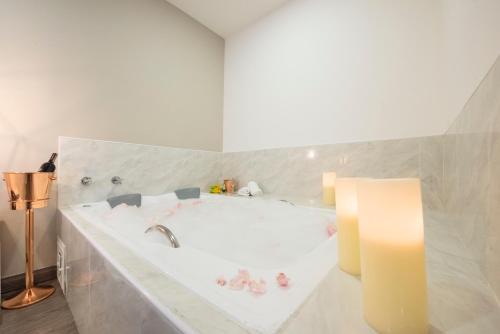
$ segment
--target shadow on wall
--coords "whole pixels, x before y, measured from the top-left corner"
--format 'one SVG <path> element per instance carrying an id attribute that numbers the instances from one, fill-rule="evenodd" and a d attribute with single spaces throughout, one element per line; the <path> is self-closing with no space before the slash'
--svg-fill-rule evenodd
<path id="1" fill-rule="evenodd" d="M 6 112 L 0 112 L 0 143 L 2 143 L 2 157 L 0 165 L 3 171 L 13 170 L 16 171 L 27 159 L 32 162 L 32 155 L 35 153 L 48 155 L 50 151 L 47 147 L 46 141 L 41 139 L 46 139 L 44 134 L 55 132 L 56 128 L 61 127 L 59 122 L 57 126 L 52 122 L 48 122 L 44 125 L 29 129 L 29 131 L 20 131 L 13 121 L 16 117 L 7 117 Z M 33 165 L 30 170 L 38 169 L 38 165 Z M 37 158 L 39 165 L 43 162 Z M 57 143 L 54 140 L 54 148 Z M 13 112 L 9 114 L 13 116 Z"/>
<path id="2" fill-rule="evenodd" d="M 7 245 L 14 245 L 17 243 L 17 239 L 15 235 L 9 229 L 5 220 L 0 220 L 0 247 L 2 247 L 1 252 L 1 259 L 2 268 L 1 272 L 3 277 L 7 276 L 3 275 L 4 271 L 3 268 L 9 268 L 12 266 L 12 262 L 17 261 L 17 258 L 14 256 L 12 256 L 12 252 L 7 252 Z"/>

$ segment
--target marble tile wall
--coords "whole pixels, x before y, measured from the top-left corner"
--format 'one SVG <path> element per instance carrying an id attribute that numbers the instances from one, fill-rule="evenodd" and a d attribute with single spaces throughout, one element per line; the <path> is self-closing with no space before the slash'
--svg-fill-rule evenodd
<path id="1" fill-rule="evenodd" d="M 479 265 L 497 295 L 500 296 L 500 232 L 500 60 L 498 59 L 443 138 L 444 176 L 443 180 L 444 206 L 446 213 L 453 218 L 455 228 L 467 251 L 466 254 Z"/>
<path id="2" fill-rule="evenodd" d="M 313 200 L 320 200 L 322 188 L 322 173 L 326 171 L 336 171 L 338 176 L 376 177 L 384 178 L 397 177 L 421 177 L 425 207 L 429 209 L 438 210 L 442 208 L 442 136 L 431 137 L 327 145 L 293 148 L 285 148 L 243 152 L 224 153 L 222 165 L 224 178 L 234 178 L 240 185 L 244 185 L 252 179 L 260 184 L 264 192 L 295 197 L 303 197 Z"/>
<path id="3" fill-rule="evenodd" d="M 183 149 L 126 143 L 74 138 L 59 137 L 58 200 L 59 208 L 70 204 L 97 201 L 103 200 L 113 195 L 135 192 L 151 195 L 174 191 L 179 188 L 191 186 L 197 186 L 206 190 L 210 184 L 220 181 L 221 165 L 221 153 L 217 152 Z M 80 181 L 83 176 L 92 177 L 93 183 L 88 186 L 83 186 Z M 110 180 L 113 176 L 120 176 L 123 181 L 121 185 L 113 185 Z"/>
<path id="4" fill-rule="evenodd" d="M 74 138 L 61 137 L 59 145 L 58 199 L 59 207 L 77 203 L 103 200 L 112 195 L 134 192 L 141 192 L 145 194 L 158 194 L 189 186 L 198 186 L 206 190 L 209 185 L 225 178 L 234 178 L 242 185 L 251 180 L 256 180 L 267 194 L 286 195 L 315 200 L 321 199 L 321 178 L 324 171 L 334 170 L 341 176 L 394 177 L 420 177 L 422 182 L 424 201 L 427 208 L 439 210 L 442 206 L 441 184 L 442 180 L 442 147 L 441 136 L 393 140 L 275 149 L 245 152 L 229 153 L 212 152 Z M 84 187 L 79 180 L 85 176 L 93 177 L 93 184 Z M 123 179 L 122 185 L 113 185 L 110 180 L 115 174 Z"/>

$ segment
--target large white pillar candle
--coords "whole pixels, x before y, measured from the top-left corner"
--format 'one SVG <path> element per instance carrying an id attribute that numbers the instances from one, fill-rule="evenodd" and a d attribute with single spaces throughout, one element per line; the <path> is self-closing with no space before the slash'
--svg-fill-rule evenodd
<path id="1" fill-rule="evenodd" d="M 358 193 L 358 203 L 361 253 L 361 269 L 363 293 L 363 304 L 365 319 L 378 333 L 428 333 L 427 304 L 427 289 L 425 263 L 423 218 L 420 183 L 419 179 L 397 179 L 375 180 L 366 179 L 359 181 L 357 189 Z"/>
<path id="2" fill-rule="evenodd" d="M 325 172 L 327 173 L 323 173 L 323 202 L 324 204 L 334 206 L 335 204 L 335 187 L 336 173 L 334 172 Z"/>
<path id="3" fill-rule="evenodd" d="M 335 183 L 336 213 L 337 218 L 338 240 L 339 268 L 344 271 L 353 275 L 360 275 L 360 250 L 358 220 L 357 189 L 358 178 L 337 178 Z"/>

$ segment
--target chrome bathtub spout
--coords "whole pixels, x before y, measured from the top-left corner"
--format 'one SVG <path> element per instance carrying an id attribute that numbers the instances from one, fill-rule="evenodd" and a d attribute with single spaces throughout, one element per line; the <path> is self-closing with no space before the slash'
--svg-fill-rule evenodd
<path id="1" fill-rule="evenodd" d="M 150 227 L 144 232 L 147 233 L 153 230 L 157 230 L 164 234 L 169 240 L 173 248 L 178 248 L 180 247 L 178 240 L 172 232 L 171 230 L 166 227 L 162 225 L 155 225 Z"/>
<path id="2" fill-rule="evenodd" d="M 292 202 L 287 200 L 281 199 L 279 201 L 290 204 L 290 205 L 294 206 L 296 205 Z"/>

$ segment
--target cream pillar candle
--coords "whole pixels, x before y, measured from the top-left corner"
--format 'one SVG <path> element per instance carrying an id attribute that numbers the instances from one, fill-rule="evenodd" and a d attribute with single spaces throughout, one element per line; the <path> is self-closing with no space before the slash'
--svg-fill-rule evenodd
<path id="1" fill-rule="evenodd" d="M 334 206 L 335 204 L 335 187 L 336 173 L 334 172 L 326 172 L 328 173 L 323 173 L 323 202 L 324 204 Z"/>
<path id="2" fill-rule="evenodd" d="M 336 212 L 337 217 L 338 241 L 339 267 L 344 271 L 353 275 L 360 275 L 360 252 L 359 235 L 358 220 L 357 189 L 357 183 L 359 179 L 355 178 L 337 178 L 335 184 Z"/>
<path id="3" fill-rule="evenodd" d="M 427 292 L 424 245 L 423 217 L 420 184 L 419 179 L 388 179 L 386 180 L 360 180 L 357 186 L 361 253 L 361 269 L 363 293 L 363 304 L 365 319 L 378 333 L 428 333 L 427 304 Z"/>

